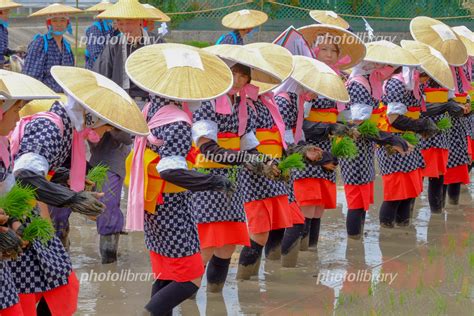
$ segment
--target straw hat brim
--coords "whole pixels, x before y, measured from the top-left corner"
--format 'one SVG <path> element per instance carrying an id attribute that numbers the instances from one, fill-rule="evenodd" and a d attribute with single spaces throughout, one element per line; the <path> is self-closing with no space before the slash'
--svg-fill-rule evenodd
<path id="1" fill-rule="evenodd" d="M 37 17 L 44 16 L 59 15 L 63 14 L 64 15 L 72 15 L 82 13 L 83 11 L 77 8 L 71 7 L 66 5 L 55 3 L 37 11 L 28 16 L 31 17 Z"/>
<path id="2" fill-rule="evenodd" d="M 347 55 L 351 57 L 351 63 L 339 66 L 342 70 L 353 67 L 362 61 L 366 53 L 366 48 L 362 40 L 354 34 L 340 27 L 323 24 L 314 24 L 299 28 L 298 30 L 309 44 L 312 48 L 318 36 L 328 34 L 338 39 L 339 44 L 338 46 L 341 51 L 340 56 L 341 58 Z"/>
<path id="3" fill-rule="evenodd" d="M 467 61 L 468 56 L 466 47 L 465 46 L 457 34 L 448 26 L 440 21 L 428 17 L 420 16 L 411 20 L 410 25 L 410 32 L 414 39 L 418 41 L 431 46 L 441 52 L 450 65 L 457 66 L 463 66 Z M 446 28 L 447 34 L 451 39 L 443 40 L 438 32 L 432 28 L 437 25 Z"/>
<path id="4" fill-rule="evenodd" d="M 112 6 L 103 12 L 98 15 L 97 18 L 102 19 L 137 19 L 144 20 L 142 19 L 151 20 L 157 20 L 161 17 L 153 11 L 147 9 L 140 3 L 136 0 L 120 0 Z"/>
<path id="5" fill-rule="evenodd" d="M 22 4 L 16 3 L 12 1 L 0 1 L 0 10 L 4 10 L 18 8 L 23 6 Z"/>
<path id="6" fill-rule="evenodd" d="M 195 47 L 182 44 L 170 44 L 158 44 L 142 47 L 130 55 L 126 62 L 126 73 L 134 83 L 142 89 L 152 94 L 179 101 L 198 101 L 214 99 L 226 93 L 232 88 L 233 82 L 232 73 L 227 65 L 215 55 Z"/>
<path id="7" fill-rule="evenodd" d="M 62 66 L 52 66 L 51 73 L 53 77 L 64 90 L 66 94 L 70 95 L 80 104 L 93 114 L 109 124 L 119 129 L 134 135 L 145 136 L 149 134 L 149 130 L 146 122 L 140 110 L 136 104 L 126 92 L 113 81 L 97 73 L 82 68 Z"/>
<path id="8" fill-rule="evenodd" d="M 347 29 L 350 27 L 349 23 L 338 15 L 337 16 L 336 18 L 326 13 L 328 11 L 320 10 L 311 10 L 309 14 L 312 19 L 319 23 L 324 24 L 332 25 L 343 28 L 343 29 Z"/>
<path id="9" fill-rule="evenodd" d="M 462 28 L 463 29 L 464 27 L 460 26 L 462 27 L 454 27 L 452 28 L 459 37 L 465 46 L 467 50 L 468 55 L 474 57 L 474 33 L 468 29 L 466 27 L 466 31 L 469 32 L 469 37 L 464 36 Z"/>
<path id="10" fill-rule="evenodd" d="M 223 17 L 222 21 L 222 25 L 227 28 L 236 30 L 245 29 L 251 29 L 259 26 L 263 24 L 268 20 L 268 16 L 266 13 L 256 10 L 241 10 L 239 11 L 233 12 Z"/>
<path id="11" fill-rule="evenodd" d="M 0 99 L 7 99 L 31 100 L 40 99 L 56 99 L 60 97 L 51 89 L 40 81 L 27 75 L 10 71 L 0 69 Z"/>
<path id="12" fill-rule="evenodd" d="M 309 57 L 303 56 L 294 56 L 295 69 L 291 77 L 305 88 L 317 94 L 334 101 L 339 102 L 349 102 L 350 98 L 344 82 L 340 76 L 337 73 L 324 63 Z"/>
<path id="13" fill-rule="evenodd" d="M 20 117 L 23 117 L 33 115 L 38 113 L 41 112 L 49 111 L 52 106 L 57 100 L 58 99 L 46 99 L 42 100 L 33 100 L 29 102 L 19 111 Z M 64 104 L 66 103 L 67 99 L 66 95 L 62 94 L 58 94 L 59 98 L 60 96 L 60 101 Z"/>
<path id="14" fill-rule="evenodd" d="M 227 63 L 234 64 L 238 63 L 251 68 L 251 79 L 257 82 L 272 84 L 280 84 L 285 78 L 279 75 L 277 70 L 263 56 L 257 49 L 248 49 L 247 47 L 238 45 L 223 44 L 221 45 L 217 45 L 204 48 L 204 50 L 218 56 L 227 62 Z"/>
<path id="15" fill-rule="evenodd" d="M 285 48 L 281 46 L 275 44 L 267 43 L 255 43 L 251 44 L 245 45 L 246 48 L 258 50 L 264 59 L 274 68 L 282 82 L 283 82 L 290 77 L 294 69 L 293 59 L 293 55 Z M 271 84 L 268 84 L 257 81 L 252 81 L 252 85 L 253 84 L 259 87 L 259 94 L 263 94 L 273 89 Z"/>
<path id="16" fill-rule="evenodd" d="M 425 44 L 419 42 L 413 41 L 401 40 L 401 46 L 411 52 L 418 59 L 420 63 L 420 67 L 432 78 L 439 84 L 443 87 L 452 90 L 455 88 L 455 84 L 449 65 L 445 59 L 441 56 L 443 59 L 438 58 L 431 53 L 432 48 Z M 440 51 L 437 53 L 441 55 Z"/>
<path id="17" fill-rule="evenodd" d="M 390 65 L 395 66 L 418 66 L 420 63 L 418 59 L 414 56 L 407 50 L 393 43 L 386 41 L 377 41 L 375 42 L 371 42 L 366 45 L 367 49 L 367 53 L 364 59 L 366 61 L 377 63 Z"/>
<path id="18" fill-rule="evenodd" d="M 170 22 L 171 20 L 171 18 L 167 15 L 157 8 L 151 5 L 144 4 L 145 9 L 146 9 L 152 12 L 161 18 L 157 19 L 153 19 L 154 21 L 163 22 Z"/>
<path id="19" fill-rule="evenodd" d="M 108 2 L 101 2 L 85 10 L 87 12 L 101 12 L 106 10 L 112 7 L 115 4 Z"/>

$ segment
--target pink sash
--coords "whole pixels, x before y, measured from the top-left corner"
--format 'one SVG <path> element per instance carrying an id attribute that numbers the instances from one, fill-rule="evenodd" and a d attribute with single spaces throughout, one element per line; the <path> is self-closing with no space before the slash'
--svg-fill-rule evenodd
<path id="1" fill-rule="evenodd" d="M 274 122 L 276 125 L 279 131 L 284 149 L 287 149 L 287 145 L 285 141 L 285 125 L 283 121 L 282 117 L 277 106 L 274 98 L 274 94 L 272 92 L 268 92 L 260 96 L 262 102 L 268 109 L 269 110 Z"/>
<path id="2" fill-rule="evenodd" d="M 163 140 L 158 139 L 150 133 L 147 137 L 139 136 L 135 138 L 129 187 L 129 192 L 127 210 L 126 229 L 132 231 L 143 231 L 144 223 L 144 164 L 144 154 L 148 140 L 152 145 L 160 146 L 163 144 Z M 180 109 L 174 104 L 168 104 L 158 110 L 156 114 L 147 123 L 150 130 L 154 129 L 167 124 L 181 121 L 186 122 L 191 125 L 192 121 L 187 113 Z M 142 112 L 146 120 L 151 103 L 148 103 L 145 107 Z"/>

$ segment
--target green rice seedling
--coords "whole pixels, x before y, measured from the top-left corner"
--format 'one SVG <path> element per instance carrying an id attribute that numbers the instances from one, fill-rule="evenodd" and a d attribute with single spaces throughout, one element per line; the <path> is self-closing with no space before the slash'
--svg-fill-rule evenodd
<path id="1" fill-rule="evenodd" d="M 32 241 L 37 240 L 44 244 L 45 244 L 54 237 L 55 232 L 54 228 L 52 224 L 49 220 L 39 217 L 35 217 L 24 229 L 22 235 L 22 239 L 29 242 L 34 242 Z"/>
<path id="2" fill-rule="evenodd" d="M 371 138 L 379 137 L 380 134 L 376 124 L 370 121 L 371 120 L 367 120 L 360 124 L 357 128 L 362 137 L 373 137 Z"/>
<path id="3" fill-rule="evenodd" d="M 17 219 L 23 221 L 31 216 L 35 203 L 35 189 L 28 186 L 23 186 L 16 184 L 12 188 L 6 195 L 0 197 L 0 208 L 4 210 L 9 217 Z"/>
<path id="4" fill-rule="evenodd" d="M 415 134 L 410 132 L 407 132 L 402 135 L 402 138 L 405 140 L 410 144 L 414 146 L 415 146 L 419 143 L 419 139 Z"/>
<path id="5" fill-rule="evenodd" d="M 437 126 L 440 130 L 444 132 L 448 130 L 452 127 L 452 122 L 450 118 L 449 117 L 445 117 L 438 121 Z"/>
<path id="6" fill-rule="evenodd" d="M 107 166 L 102 164 L 98 164 L 98 165 L 92 168 L 88 173 L 86 177 L 92 182 L 94 182 L 96 190 L 100 192 L 102 191 L 103 186 L 107 180 L 107 172 L 111 169 Z"/>
<path id="7" fill-rule="evenodd" d="M 300 170 L 304 169 L 305 165 L 304 161 L 303 160 L 303 156 L 299 153 L 293 153 L 285 158 L 279 162 L 278 167 L 284 176 L 289 176 L 290 173 L 292 169 L 296 169 Z"/>
<path id="8" fill-rule="evenodd" d="M 339 138 L 337 137 L 332 139 L 332 147 L 331 149 L 332 155 L 338 158 L 352 159 L 356 157 L 358 153 L 357 147 L 352 139 L 346 136 L 345 137 Z"/>

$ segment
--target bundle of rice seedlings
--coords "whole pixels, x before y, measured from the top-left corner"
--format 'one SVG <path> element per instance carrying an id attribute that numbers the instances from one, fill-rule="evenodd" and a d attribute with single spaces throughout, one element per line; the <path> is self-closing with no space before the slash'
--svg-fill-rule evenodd
<path id="1" fill-rule="evenodd" d="M 37 240 L 44 244 L 45 244 L 54 237 L 55 232 L 54 228 L 52 224 L 49 220 L 39 217 L 35 217 L 24 229 L 22 233 L 22 239 L 29 242 L 34 242 L 32 241 Z"/>
<path id="2" fill-rule="evenodd" d="M 343 137 L 337 137 L 333 138 L 331 151 L 332 155 L 338 158 L 351 159 L 355 158 L 358 154 L 358 151 L 356 146 L 354 142 L 350 137 L 345 136 Z"/>
<path id="3" fill-rule="evenodd" d="M 107 173 L 110 168 L 107 166 L 102 164 L 98 164 L 98 165 L 94 167 L 89 171 L 87 175 L 87 179 L 93 182 L 94 182 L 96 190 L 101 193 L 103 186 L 107 180 Z"/>
<path id="4" fill-rule="evenodd" d="M 450 118 L 449 117 L 445 117 L 438 121 L 437 126 L 441 131 L 446 131 L 452 127 L 452 122 Z"/>
<path id="5" fill-rule="evenodd" d="M 196 171 L 203 174 L 208 174 L 210 173 L 210 169 L 206 168 L 197 168 Z"/>
<path id="6" fill-rule="evenodd" d="M 238 166 L 233 166 L 229 168 L 228 175 L 228 179 L 235 185 L 237 181 L 238 170 Z"/>
<path id="7" fill-rule="evenodd" d="M 402 136 L 402 138 L 408 142 L 410 144 L 414 146 L 415 146 L 419 143 L 419 139 L 416 135 L 416 134 L 409 132 L 405 132 Z"/>
<path id="8" fill-rule="evenodd" d="M 362 137 L 369 137 L 374 138 L 379 137 L 380 134 L 376 124 L 372 122 L 369 120 L 365 120 L 363 123 L 358 126 L 358 128 L 357 128 Z"/>
<path id="9" fill-rule="evenodd" d="M 32 215 L 32 211 L 36 203 L 35 198 L 35 190 L 28 186 L 21 186 L 16 183 L 8 193 L 0 198 L 0 208 L 4 210 L 6 214 L 10 217 L 18 220 L 23 221 L 28 218 Z"/>
<path id="10" fill-rule="evenodd" d="M 286 157 L 279 162 L 278 167 L 284 177 L 288 177 L 292 169 L 295 169 L 300 170 L 304 169 L 305 165 L 302 154 L 298 153 L 294 153 Z"/>

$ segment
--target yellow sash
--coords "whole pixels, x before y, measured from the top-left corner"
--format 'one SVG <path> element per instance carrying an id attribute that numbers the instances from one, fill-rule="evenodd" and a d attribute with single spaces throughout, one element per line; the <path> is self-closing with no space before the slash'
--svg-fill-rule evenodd
<path id="1" fill-rule="evenodd" d="M 306 118 L 307 120 L 313 122 L 332 123 L 336 123 L 337 121 L 338 114 L 336 109 L 311 109 L 309 116 L 309 117 Z"/>
<path id="2" fill-rule="evenodd" d="M 256 147 L 259 152 L 264 154 L 269 155 L 273 158 L 281 158 L 283 151 L 283 146 L 281 136 L 277 127 L 274 127 L 270 129 L 257 129 L 256 134 L 257 140 L 258 138 L 260 145 Z"/>
<path id="3" fill-rule="evenodd" d="M 225 149 L 236 150 L 240 150 L 240 138 L 237 134 L 227 133 L 219 133 L 218 138 L 218 145 Z M 232 166 L 217 163 L 207 159 L 203 154 L 199 153 L 196 158 L 195 168 L 209 168 L 213 169 L 218 168 L 228 168 Z M 193 145 L 197 151 L 197 147 L 194 143 Z"/>

